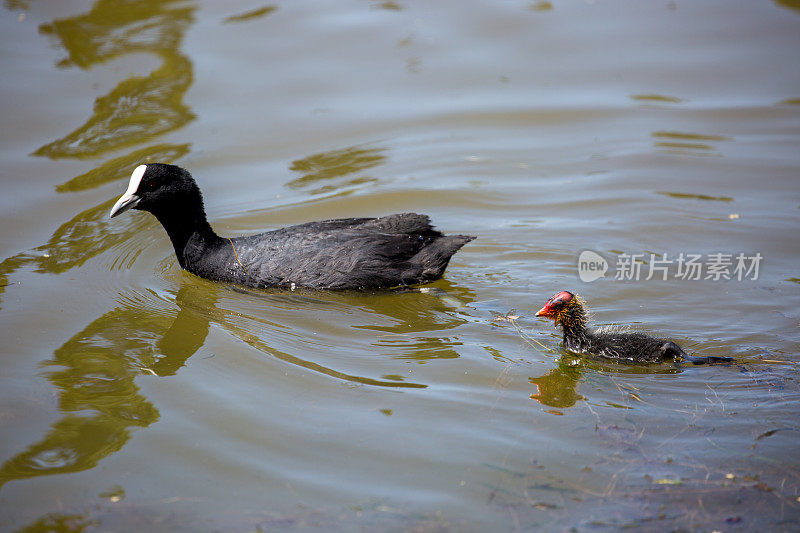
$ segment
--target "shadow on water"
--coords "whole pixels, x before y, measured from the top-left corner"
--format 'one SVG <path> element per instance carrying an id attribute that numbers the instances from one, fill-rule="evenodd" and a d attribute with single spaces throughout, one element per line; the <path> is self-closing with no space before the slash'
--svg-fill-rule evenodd
<path id="1" fill-rule="evenodd" d="M 121 82 L 108 94 L 96 99 L 92 117 L 84 124 L 62 138 L 40 147 L 34 154 L 51 158 L 87 158 L 140 143 L 181 127 L 193 119 L 194 115 L 182 101 L 185 94 L 192 82 L 192 65 L 190 59 L 178 51 L 186 30 L 193 19 L 194 7 L 187 7 L 183 1 L 159 1 L 124 2 L 116 0 L 99 0 L 88 13 L 42 25 L 40 31 L 58 41 L 69 55 L 59 63 L 60 67 L 76 66 L 85 70 L 130 53 L 149 53 L 157 55 L 162 61 L 162 65 L 147 76 L 133 76 Z"/>

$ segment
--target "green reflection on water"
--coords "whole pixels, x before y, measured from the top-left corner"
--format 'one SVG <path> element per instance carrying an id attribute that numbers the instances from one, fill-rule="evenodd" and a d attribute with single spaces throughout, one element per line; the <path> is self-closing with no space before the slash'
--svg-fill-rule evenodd
<path id="1" fill-rule="evenodd" d="M 393 352 L 400 348 L 405 353 L 395 358 L 418 360 L 458 358 L 459 354 L 452 348 L 463 344 L 456 339 L 416 336 L 419 332 L 439 331 L 453 329 L 465 323 L 466 319 L 447 312 L 447 305 L 439 295 L 431 295 L 405 289 L 380 291 L 376 294 L 349 291 L 315 294 L 311 298 L 300 293 L 287 293 L 279 291 L 261 291 L 236 287 L 236 291 L 271 300 L 273 305 L 287 298 L 292 306 L 297 306 L 304 302 L 313 302 L 320 307 L 333 304 L 337 306 L 357 307 L 375 316 L 380 324 L 352 325 L 351 328 L 385 332 L 373 345 L 379 347 L 393 346 Z M 260 336 L 252 334 L 245 328 L 233 324 L 221 310 L 214 318 L 227 332 L 262 353 L 297 366 L 327 375 L 334 378 L 360 384 L 394 388 L 427 388 L 425 384 L 408 382 L 394 374 L 381 380 L 345 373 L 276 349 Z M 475 298 L 468 290 L 450 284 L 444 280 L 438 280 L 437 284 L 446 287 L 466 302 Z M 247 320 L 268 325 L 264 319 L 250 315 Z M 213 290 L 222 290 L 218 284 L 204 280 L 198 282 L 213 286 Z M 390 318 L 394 325 L 389 326 L 383 325 Z"/>
<path id="2" fill-rule="evenodd" d="M 683 372 L 683 368 L 677 364 L 670 363 L 647 365 L 641 365 L 617 362 L 600 358 L 576 354 L 567 351 L 558 361 L 557 366 L 541 376 L 528 378 L 530 383 L 536 386 L 536 392 L 529 396 L 545 406 L 560 408 L 572 407 L 579 401 L 588 399 L 577 392 L 578 386 L 587 375 L 590 380 L 601 374 L 607 374 L 621 392 L 624 387 L 614 381 L 613 376 L 618 376 L 644 374 L 675 374 Z"/>
<path id="3" fill-rule="evenodd" d="M 10 481 L 46 475 L 73 473 L 93 468 L 104 458 L 121 449 L 130 438 L 132 429 L 149 426 L 160 417 L 157 408 L 141 394 L 134 379 L 142 374 L 161 377 L 174 375 L 204 345 L 212 324 L 264 354 L 299 367 L 352 383 L 392 388 L 427 388 L 426 384 L 407 382 L 402 376 L 391 375 L 378 379 L 346 373 L 274 348 L 266 340 L 229 320 L 233 313 L 217 306 L 221 293 L 230 288 L 202 280 L 190 274 L 183 274 L 184 279 L 176 295 L 177 315 L 164 301 L 146 294 L 119 294 L 117 308 L 99 317 L 64 343 L 43 366 L 48 368 L 59 367 L 45 374 L 58 393 L 62 418 L 55 422 L 43 438 L 0 466 L 0 487 Z M 250 315 L 247 320 L 258 325 L 265 320 Z"/>
<path id="4" fill-rule="evenodd" d="M 661 138 L 695 141 L 729 141 L 732 139 L 726 136 L 709 134 L 702 134 L 681 132 L 667 131 L 657 131 L 652 133 L 652 137 Z"/>
<path id="5" fill-rule="evenodd" d="M 638 101 L 657 103 L 680 103 L 684 101 L 680 98 L 657 94 L 637 94 L 629 96 L 632 99 Z"/>
<path id="6" fill-rule="evenodd" d="M 370 7 L 389 11 L 402 11 L 403 9 L 402 5 L 401 5 L 396 2 L 390 0 L 387 0 L 376 3 Z"/>
<path id="7" fill-rule="evenodd" d="M 718 155 L 716 146 L 709 144 L 713 141 L 731 141 L 732 139 L 723 135 L 709 135 L 701 133 L 689 133 L 677 131 L 655 131 L 650 135 L 656 139 L 653 143 L 657 148 L 661 148 L 668 152 L 677 154 L 706 155 Z"/>
<path id="8" fill-rule="evenodd" d="M 161 57 L 164 63 L 147 77 L 134 76 L 122 82 L 106 96 L 97 99 L 93 116 L 81 127 L 68 136 L 41 147 L 35 154 L 51 157 L 87 157 L 139 143 L 183 125 L 194 116 L 180 101 L 192 80 L 191 62 L 177 51 L 186 29 L 193 20 L 194 7 L 181 7 L 176 0 L 129 2 L 118 0 L 98 0 L 88 13 L 42 25 L 41 32 L 57 38 L 69 56 L 58 64 L 63 67 L 73 65 L 86 69 L 132 52 L 151 52 Z M 8 275 L 24 265 L 33 264 L 38 272 L 59 273 L 81 265 L 89 259 L 130 238 L 140 223 L 130 220 L 110 224 L 106 215 L 113 199 L 85 210 L 60 226 L 47 243 L 36 248 L 30 253 L 21 253 L 0 262 L 0 295 L 8 284 Z M 189 152 L 189 145 L 162 144 L 140 149 L 107 161 L 88 172 L 57 186 L 57 192 L 76 192 L 92 189 L 114 180 L 127 178 L 131 167 L 144 161 L 172 162 Z M 9 9 L 27 9 L 27 3 L 7 2 Z"/>
<path id="9" fill-rule="evenodd" d="M 18 533 L 61 532 L 67 533 L 82 532 L 93 526 L 99 526 L 100 522 L 85 515 L 81 514 L 59 513 L 48 513 L 25 527 L 20 529 Z"/>
<path id="10" fill-rule="evenodd" d="M 193 20 L 194 7 L 174 7 L 184 3 L 169 0 L 155 1 L 125 2 L 118 0 L 99 0 L 88 13 L 42 25 L 41 32 L 57 38 L 68 53 L 68 57 L 58 64 L 63 67 L 74 65 L 86 69 L 126 54 L 144 52 L 156 54 L 162 61 L 162 65 L 145 77 L 133 76 L 121 82 L 107 95 L 95 100 L 93 115 L 85 124 L 66 136 L 41 147 L 33 154 L 53 158 L 73 157 L 77 158 L 93 156 L 142 142 L 185 125 L 195 116 L 181 100 L 192 81 L 192 65 L 190 60 L 178 51 L 186 29 Z"/>
<path id="11" fill-rule="evenodd" d="M 301 189 L 316 186 L 321 182 L 325 182 L 360 172 L 384 163 L 387 158 L 385 148 L 363 148 L 355 146 L 316 154 L 294 161 L 290 167 L 290 170 L 303 173 L 302 176 L 287 183 L 288 188 Z M 377 182 L 375 178 L 361 176 L 333 184 L 322 185 L 308 191 L 312 194 L 323 194 L 358 185 Z"/>
<path id="12" fill-rule="evenodd" d="M 655 138 L 654 145 L 659 148 L 662 148 L 669 152 L 684 154 L 703 155 L 710 155 L 716 153 L 716 147 L 709 143 L 713 141 L 731 141 L 732 138 L 720 135 L 669 131 L 655 131 L 650 135 Z"/>
<path id="13" fill-rule="evenodd" d="M 661 191 L 656 191 L 656 194 L 665 195 L 673 198 L 697 200 L 712 201 L 730 202 L 734 201 L 734 198 L 725 196 L 713 196 L 701 194 L 696 194 L 684 193 Z"/>
<path id="14" fill-rule="evenodd" d="M 156 145 L 134 151 L 123 156 L 112 159 L 79 176 L 75 177 L 56 187 L 57 192 L 78 192 L 94 188 L 119 179 L 127 179 L 132 169 L 140 163 L 159 162 L 170 163 L 185 155 L 189 152 L 189 143 L 180 145 L 166 144 Z"/>
<path id="15" fill-rule="evenodd" d="M 0 265 L 0 276 L 5 277 L 25 264 L 34 264 L 37 272 L 50 273 L 60 273 L 81 265 L 88 260 L 132 236 L 137 231 L 136 220 L 110 224 L 108 216 L 108 211 L 115 201 L 113 199 L 81 212 L 69 221 L 63 224 L 56 230 L 47 243 L 36 248 L 34 253 L 22 253 L 4 260 Z"/>
<path id="16" fill-rule="evenodd" d="M 553 8 L 552 2 L 544 0 L 542 1 L 534 2 L 528 6 L 528 9 L 532 11 L 541 12 L 551 11 Z"/>
<path id="17" fill-rule="evenodd" d="M 81 265 L 88 260 L 129 239 L 139 230 L 141 222 L 133 219 L 116 221 L 112 223 L 107 214 L 115 199 L 113 198 L 105 202 L 83 211 L 59 227 L 45 244 L 36 247 L 32 253 L 21 253 L 6 259 L 0 263 L 0 295 L 8 284 L 8 275 L 27 264 L 33 264 L 37 272 L 50 273 L 61 273 Z M 185 145 L 159 145 L 143 149 L 109 161 L 104 164 L 57 187 L 58 192 L 71 192 L 94 188 L 117 179 L 127 179 L 131 161 L 146 161 L 154 157 L 163 162 L 171 162 L 188 152 L 189 144 Z"/>
<path id="18" fill-rule="evenodd" d="M 8 481 L 46 475 L 77 472 L 92 468 L 104 458 L 121 449 L 130 437 L 132 428 L 149 426 L 159 418 L 158 410 L 141 393 L 133 380 L 143 373 L 171 376 L 203 345 L 209 330 L 209 320 L 196 310 L 214 303 L 214 295 L 188 285 L 182 286 L 176 300 L 181 308 L 176 317 L 154 308 L 154 303 L 146 298 L 120 298 L 122 305 L 99 317 L 63 344 L 43 366 L 60 368 L 46 373 L 58 393 L 60 410 L 66 414 L 53 424 L 46 436 L 23 452 L 5 462 L 0 468 L 0 487 Z"/>
<path id="19" fill-rule="evenodd" d="M 130 219 L 111 222 L 107 215 L 110 208 L 115 200 L 113 198 L 105 202 L 83 211 L 59 227 L 45 244 L 38 246 L 30 253 L 24 252 L 8 258 L 0 263 L 0 295 L 8 284 L 8 275 L 27 264 L 33 264 L 37 272 L 54 273 L 61 273 L 78 266 L 116 245 L 129 239 L 138 231 L 141 221 Z M 171 145 L 165 144 L 145 148 L 111 160 L 82 175 L 76 177 L 57 187 L 58 192 L 74 192 L 95 188 L 113 180 L 127 179 L 132 163 L 158 158 L 161 162 L 171 162 L 187 153 L 190 145 Z M 153 220 L 145 223 L 154 224 Z"/>
<path id="20" fill-rule="evenodd" d="M 228 23 L 244 22 L 263 17 L 272 13 L 278 9 L 277 6 L 270 5 L 236 15 L 230 16 L 223 20 L 223 24 Z"/>
<path id="21" fill-rule="evenodd" d="M 55 351 L 53 358 L 42 364 L 48 367 L 57 366 L 61 368 L 48 372 L 47 377 L 58 392 L 60 410 L 66 414 L 52 425 L 45 437 L 21 453 L 5 462 L 0 468 L 0 487 L 8 481 L 61 473 L 77 472 L 94 467 L 99 461 L 120 449 L 129 440 L 131 428 L 148 426 L 159 418 L 158 410 L 140 394 L 134 380 L 143 357 L 148 357 L 153 352 L 154 344 L 169 323 L 169 318 L 150 313 L 143 309 L 118 308 L 94 320 Z M 130 326 L 133 322 L 138 325 L 139 331 L 132 336 Z"/>
<path id="22" fill-rule="evenodd" d="M 529 396 L 544 405 L 559 408 L 572 407 L 576 402 L 585 398 L 577 392 L 577 386 L 582 374 L 582 368 L 577 365 L 574 357 L 564 356 L 559 362 L 557 367 L 551 370 L 547 374 L 537 377 L 529 378 L 529 382 L 537 387 L 537 392 Z"/>
<path id="23" fill-rule="evenodd" d="M 781 7 L 800 12 L 800 0 L 775 0 L 775 4 Z"/>
<path id="24" fill-rule="evenodd" d="M 46 374 L 57 391 L 63 417 L 51 425 L 44 437 L 0 466 L 0 488 L 8 481 L 87 470 L 124 446 L 134 427 L 146 427 L 159 418 L 158 410 L 141 394 L 133 379 L 149 364 L 153 373 L 174 374 L 204 342 L 209 328 L 208 320 L 199 320 L 190 313 L 180 313 L 170 328 L 170 316 L 156 313 L 147 305 L 124 305 L 98 318 L 63 344 L 44 365 L 59 368 Z M 192 80 L 192 63 L 177 50 L 192 19 L 193 7 L 169 7 L 177 2 L 100 1 L 86 14 L 41 25 L 41 32 L 58 38 L 69 55 L 59 66 L 73 65 L 86 69 L 125 54 L 144 51 L 158 55 L 163 64 L 147 77 L 134 76 L 121 82 L 106 96 L 96 99 L 93 116 L 81 127 L 65 137 L 41 147 L 34 154 L 53 158 L 93 156 L 139 143 L 182 126 L 195 117 L 181 101 Z M 76 267 L 133 236 L 142 222 L 131 220 L 109 221 L 107 214 L 114 198 L 81 212 L 55 230 L 49 241 L 33 250 L 10 257 L 0 263 L 0 294 L 8 283 L 9 274 L 30 263 L 38 272 L 61 273 Z M 189 145 L 162 144 L 143 148 L 108 161 L 56 187 L 58 192 L 77 192 L 93 189 L 116 179 L 126 179 L 132 167 L 144 161 L 172 162 L 189 152 Z M 132 333 L 131 324 L 137 324 L 137 330 Z"/>

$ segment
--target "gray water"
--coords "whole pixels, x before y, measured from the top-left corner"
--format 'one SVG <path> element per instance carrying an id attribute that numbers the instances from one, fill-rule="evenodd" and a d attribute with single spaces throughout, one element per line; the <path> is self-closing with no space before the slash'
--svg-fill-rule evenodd
<path id="1" fill-rule="evenodd" d="M 798 386 L 800 169 L 800 10 L 796 2 L 324 2 L 6 1 L 0 11 L 3 190 L 0 205 L 0 529 L 12 531 L 503 530 L 796 530 L 800 525 Z M 180 270 L 165 232 L 149 214 L 133 211 L 110 221 L 106 215 L 137 163 L 174 162 L 191 170 L 201 187 L 211 223 L 221 235 L 248 234 L 311 220 L 411 211 L 428 213 L 441 231 L 478 236 L 458 253 L 433 291 L 358 293 L 256 291 L 203 280 Z M 589 303 L 596 324 L 622 324 L 667 336 L 696 354 L 734 357 L 730 366 L 617 365 L 563 352 L 553 325 L 532 315 L 558 290 L 576 291 Z M 587 283 L 579 277 L 578 256 L 590 249 L 609 265 L 605 277 Z M 679 271 L 679 255 L 699 255 L 701 280 Z M 758 270 L 736 271 L 738 256 L 751 267 L 759 255 Z M 625 269 L 632 256 L 641 271 Z"/>

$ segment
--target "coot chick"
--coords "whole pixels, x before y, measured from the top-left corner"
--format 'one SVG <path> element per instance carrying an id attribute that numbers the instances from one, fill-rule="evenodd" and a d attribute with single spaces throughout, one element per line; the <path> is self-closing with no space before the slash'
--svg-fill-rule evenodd
<path id="1" fill-rule="evenodd" d="M 553 319 L 556 326 L 562 328 L 564 345 L 568 350 L 578 353 L 594 355 L 616 360 L 638 363 L 651 363 L 682 359 L 696 364 L 701 364 L 732 361 L 732 358 L 712 356 L 700 357 L 688 355 L 681 347 L 668 339 L 656 338 L 637 332 L 616 331 L 612 329 L 595 331 L 587 328 L 587 318 L 583 303 L 579 297 L 567 291 L 562 291 L 551 297 L 535 316 Z"/>
<path id="2" fill-rule="evenodd" d="M 192 273 L 211 280 L 232 282 L 256 288 L 279 287 L 323 289 L 370 289 L 430 282 L 441 277 L 452 255 L 474 237 L 462 235 L 446 236 L 432 228 L 429 216 L 411 213 L 395 214 L 379 218 L 352 218 L 311 222 L 250 236 L 224 238 L 217 235 L 207 221 L 201 191 L 188 171 L 177 166 L 164 164 L 139 165 L 133 172 L 127 189 L 109 212 L 112 218 L 129 209 L 147 210 L 158 219 L 171 239 L 180 267 Z"/>

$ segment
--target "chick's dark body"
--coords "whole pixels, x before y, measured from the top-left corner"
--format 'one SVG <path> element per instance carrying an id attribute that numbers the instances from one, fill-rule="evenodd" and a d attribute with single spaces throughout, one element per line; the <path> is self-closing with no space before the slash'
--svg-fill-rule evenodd
<path id="1" fill-rule="evenodd" d="M 612 328 L 595 330 L 587 326 L 588 319 L 581 299 L 569 291 L 561 291 L 549 299 L 536 315 L 554 320 L 555 325 L 562 329 L 564 347 L 573 352 L 607 358 L 623 362 L 642 363 L 653 363 L 684 360 L 696 364 L 701 364 L 732 361 L 731 357 L 707 356 L 700 357 L 687 354 L 679 345 L 667 339 L 652 336 L 639 332 L 631 332 Z"/>
<path id="2" fill-rule="evenodd" d="M 594 332 L 589 329 L 579 336 L 564 336 L 564 345 L 568 350 L 578 353 L 583 353 L 623 361 L 643 363 L 654 363 L 668 360 L 689 359 L 686 353 L 675 343 L 666 339 L 657 338 L 638 332 Z"/>

